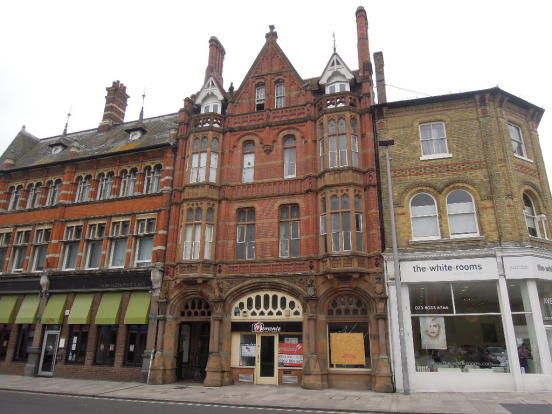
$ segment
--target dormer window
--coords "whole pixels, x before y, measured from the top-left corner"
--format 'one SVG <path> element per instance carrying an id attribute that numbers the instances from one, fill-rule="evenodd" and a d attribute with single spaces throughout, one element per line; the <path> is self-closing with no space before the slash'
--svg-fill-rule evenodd
<path id="1" fill-rule="evenodd" d="M 205 105 L 202 106 L 202 113 L 220 113 L 220 106 L 218 102 L 216 103 L 209 103 Z"/>
<path id="2" fill-rule="evenodd" d="M 350 83 L 355 79 L 352 73 L 348 68 L 340 57 L 334 52 L 329 61 L 318 83 L 325 89 L 325 94 L 332 94 L 346 92 L 350 91 Z"/>
<path id="3" fill-rule="evenodd" d="M 130 131 L 129 136 L 129 140 L 132 141 L 139 139 L 142 135 L 144 133 L 140 130 L 132 130 L 134 131 Z"/>
<path id="4" fill-rule="evenodd" d="M 255 104 L 255 111 L 264 111 L 265 107 L 265 85 L 259 85 L 256 87 Z"/>
<path id="5" fill-rule="evenodd" d="M 348 83 L 339 81 L 331 84 L 327 86 L 326 94 L 331 94 L 341 92 L 348 91 Z"/>
<path id="6" fill-rule="evenodd" d="M 60 153 L 63 149 L 64 148 L 63 145 L 59 144 L 51 147 L 51 152 L 52 154 L 56 154 Z"/>

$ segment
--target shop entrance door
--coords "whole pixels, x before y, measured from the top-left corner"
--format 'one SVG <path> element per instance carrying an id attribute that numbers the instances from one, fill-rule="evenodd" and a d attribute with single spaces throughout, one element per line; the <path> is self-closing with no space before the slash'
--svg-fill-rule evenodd
<path id="1" fill-rule="evenodd" d="M 38 375 L 49 376 L 53 376 L 54 368 L 55 364 L 59 337 L 60 331 L 48 331 L 48 329 L 45 333 L 43 343 L 38 372 Z"/>
<path id="2" fill-rule="evenodd" d="M 277 334 L 258 334 L 257 341 L 257 353 L 256 376 L 256 384 L 278 384 L 277 348 L 278 344 L 277 339 Z"/>
<path id="3" fill-rule="evenodd" d="M 187 322 L 180 325 L 180 334 L 178 358 L 179 376 L 180 379 L 196 381 L 201 382 L 205 379 L 206 373 L 205 371 L 209 355 L 210 326 L 209 322 Z"/>

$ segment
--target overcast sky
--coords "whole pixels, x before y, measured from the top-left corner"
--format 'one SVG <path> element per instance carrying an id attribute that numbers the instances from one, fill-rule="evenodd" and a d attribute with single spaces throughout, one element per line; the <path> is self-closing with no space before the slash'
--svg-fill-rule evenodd
<path id="1" fill-rule="evenodd" d="M 237 89 L 264 43 L 269 24 L 274 24 L 279 36 L 278 43 L 302 78 L 320 76 L 332 52 L 332 32 L 336 34 L 337 51 L 352 70 L 358 69 L 355 12 L 360 4 L 366 9 L 369 22 L 370 52 L 384 51 L 386 78 L 388 101 L 482 89 L 497 86 L 547 110 L 540 124 L 539 133 L 548 173 L 552 173 L 552 94 L 549 82 L 552 71 L 550 42 L 552 38 L 549 1 L 523 1 L 369 1 L 351 0 L 329 1 L 176 1 L 31 1 L 3 1 L 0 10 L 0 152 L 4 151 L 23 124 L 27 131 L 40 138 L 58 135 L 63 131 L 67 112 L 72 107 L 69 132 L 95 128 L 102 118 L 106 89 L 116 79 L 125 84 L 130 97 L 125 121 L 138 119 L 144 87 L 146 92 L 145 117 L 177 112 L 182 107 L 183 99 L 201 89 L 208 55 L 208 39 L 215 34 L 225 47 L 224 80 L 226 89 L 232 81 Z"/>

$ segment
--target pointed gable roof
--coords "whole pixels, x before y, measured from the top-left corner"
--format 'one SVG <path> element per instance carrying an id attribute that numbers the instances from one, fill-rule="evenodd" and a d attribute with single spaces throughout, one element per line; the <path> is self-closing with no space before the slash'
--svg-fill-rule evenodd
<path id="1" fill-rule="evenodd" d="M 343 59 L 339 56 L 337 52 L 334 52 L 331 56 L 320 78 L 319 83 L 321 85 L 325 85 L 329 83 L 330 79 L 333 75 L 340 75 L 346 79 L 347 81 L 351 81 L 354 77 L 352 71 L 348 68 Z"/>
<path id="2" fill-rule="evenodd" d="M 302 88 L 304 82 L 283 51 L 279 46 L 276 40 L 277 38 L 277 33 L 274 29 L 274 26 L 270 25 L 270 32 L 266 34 L 266 41 L 246 75 L 235 95 L 238 99 L 249 79 L 257 75 L 279 72 L 283 72 L 287 70 L 292 73 L 293 76 Z"/>
<path id="3" fill-rule="evenodd" d="M 200 104 L 205 100 L 208 96 L 213 95 L 215 96 L 217 100 L 222 101 L 224 98 L 224 91 L 215 77 L 211 74 L 208 78 L 196 97 L 195 103 Z"/>

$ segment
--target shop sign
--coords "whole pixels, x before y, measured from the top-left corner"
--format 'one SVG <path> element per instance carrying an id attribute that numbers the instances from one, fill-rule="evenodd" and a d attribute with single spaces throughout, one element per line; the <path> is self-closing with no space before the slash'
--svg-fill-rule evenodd
<path id="1" fill-rule="evenodd" d="M 475 258 L 471 259 L 434 260 L 418 261 L 404 261 L 400 263 L 401 277 L 403 282 L 436 281 L 476 280 L 490 280 L 498 278 L 498 270 L 497 263 L 495 258 Z"/>
<path id="2" fill-rule="evenodd" d="M 515 278 L 519 279 L 524 278 L 540 278 L 552 280 L 552 260 L 543 259 L 531 256 L 523 256 L 519 257 L 504 257 L 503 260 L 506 278 Z"/>
<path id="3" fill-rule="evenodd" d="M 281 332 L 281 326 L 277 325 L 266 325 L 262 322 L 256 322 L 258 323 L 253 323 L 251 326 L 251 332 L 260 333 L 276 333 Z"/>

